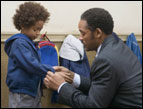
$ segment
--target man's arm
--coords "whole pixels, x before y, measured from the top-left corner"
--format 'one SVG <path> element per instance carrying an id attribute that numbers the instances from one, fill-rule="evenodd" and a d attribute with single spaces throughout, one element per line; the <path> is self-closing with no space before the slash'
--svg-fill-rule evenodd
<path id="1" fill-rule="evenodd" d="M 91 85 L 91 81 L 90 78 L 85 77 L 81 76 L 80 77 L 80 84 L 78 88 L 76 89 L 78 89 L 86 94 L 87 94 L 89 90 Z"/>
<path id="2" fill-rule="evenodd" d="M 65 80 L 67 83 L 69 81 L 66 81 L 66 80 L 70 80 L 65 78 L 69 77 L 73 80 L 72 85 L 76 88 L 77 88 L 85 93 L 88 93 L 88 91 L 90 87 L 91 84 L 90 79 L 79 75 L 80 74 L 75 73 L 64 67 L 60 66 L 55 66 L 54 68 L 56 72 L 57 73 L 61 75 Z M 58 90 L 60 90 L 61 86 L 60 87 Z"/>
<path id="3" fill-rule="evenodd" d="M 98 65 L 95 70 L 93 76 L 90 88 L 88 94 L 89 95 L 86 95 L 82 92 L 79 90 L 75 88 L 71 85 L 67 83 L 62 86 L 60 91 L 59 92 L 59 103 L 71 106 L 71 107 L 84 108 L 91 108 L 95 107 L 100 108 L 107 108 L 110 104 L 116 92 L 118 86 L 117 79 L 118 79 L 115 71 L 113 67 L 105 60 L 99 60 L 101 61 L 97 62 Z M 85 81 L 83 80 L 85 83 L 86 81 L 85 79 Z"/>
<path id="4" fill-rule="evenodd" d="M 91 83 L 89 79 L 90 78 L 83 77 L 75 73 L 74 76 L 75 74 L 72 85 L 76 88 L 78 89 L 86 94 L 88 93 L 90 87 L 90 83 Z M 62 86 L 66 83 L 68 82 L 64 82 L 64 83 L 60 85 L 58 89 L 58 94 Z"/>

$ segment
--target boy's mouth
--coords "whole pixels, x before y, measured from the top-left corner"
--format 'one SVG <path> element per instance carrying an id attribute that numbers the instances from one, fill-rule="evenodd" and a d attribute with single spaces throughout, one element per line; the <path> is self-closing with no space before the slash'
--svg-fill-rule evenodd
<path id="1" fill-rule="evenodd" d="M 38 38 L 38 35 L 34 37 L 34 38 Z"/>

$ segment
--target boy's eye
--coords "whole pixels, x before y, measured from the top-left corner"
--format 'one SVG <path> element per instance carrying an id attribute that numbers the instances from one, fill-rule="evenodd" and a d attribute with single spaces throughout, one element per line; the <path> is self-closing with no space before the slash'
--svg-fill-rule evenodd
<path id="1" fill-rule="evenodd" d="M 36 31 L 41 31 L 41 29 L 39 28 L 37 28 L 32 30 Z"/>
<path id="2" fill-rule="evenodd" d="M 32 30 L 36 32 L 37 30 L 38 29 L 34 29 Z"/>

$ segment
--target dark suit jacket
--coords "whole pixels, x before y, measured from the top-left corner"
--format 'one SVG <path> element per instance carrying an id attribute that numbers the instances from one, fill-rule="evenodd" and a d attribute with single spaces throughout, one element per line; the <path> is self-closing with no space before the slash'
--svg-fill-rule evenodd
<path id="1" fill-rule="evenodd" d="M 115 39 L 112 35 L 109 35 L 104 41 L 98 56 L 94 61 L 91 68 L 91 77 L 90 79 L 80 76 L 81 78 L 81 83 L 79 88 L 78 89 L 74 88 L 71 84 L 67 83 L 61 87 L 59 94 L 59 103 L 65 104 L 70 106 L 73 107 L 81 107 L 85 108 L 96 107 L 100 108 L 100 107 L 104 108 L 109 107 L 142 107 L 142 67 L 140 63 L 137 58 L 129 48 L 125 45 L 123 41 L 119 39 Z"/>

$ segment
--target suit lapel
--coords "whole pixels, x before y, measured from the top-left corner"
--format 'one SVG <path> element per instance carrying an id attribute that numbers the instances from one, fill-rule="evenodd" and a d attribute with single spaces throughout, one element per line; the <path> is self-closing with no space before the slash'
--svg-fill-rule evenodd
<path id="1" fill-rule="evenodd" d="M 90 78 L 92 81 L 92 76 L 95 70 L 95 65 L 96 59 L 95 57 L 91 67 Z"/>
<path id="2" fill-rule="evenodd" d="M 106 37 L 102 44 L 101 48 L 98 55 L 99 56 L 102 51 L 108 43 L 109 43 L 113 40 L 115 40 L 113 36 L 112 35 L 108 36 L 107 35 L 107 39 Z M 95 73 L 96 65 L 96 58 L 99 58 L 97 57 L 96 56 L 93 62 L 91 68 L 90 77 L 91 81 L 94 73 Z"/>

